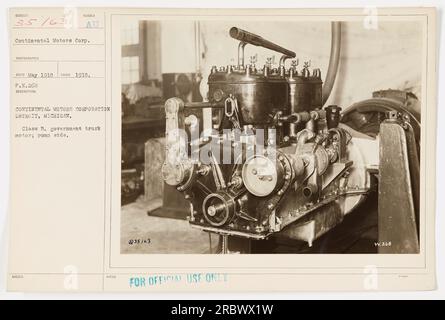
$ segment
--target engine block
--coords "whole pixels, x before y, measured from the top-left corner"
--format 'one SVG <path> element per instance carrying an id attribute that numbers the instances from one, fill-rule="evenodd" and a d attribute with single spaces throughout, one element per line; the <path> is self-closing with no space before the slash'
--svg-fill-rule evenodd
<path id="1" fill-rule="evenodd" d="M 162 171 L 165 183 L 177 188 L 190 202 L 189 222 L 194 227 L 219 234 L 254 239 L 264 239 L 277 232 L 290 238 L 305 241 L 309 244 L 341 222 L 344 216 L 362 201 L 374 186 L 373 174 L 378 166 L 379 143 L 378 139 L 367 136 L 341 123 L 341 107 L 330 105 L 323 108 L 321 70 L 315 69 L 311 70 L 308 62 L 299 69 L 297 60 L 293 60 L 290 67 L 286 67 L 286 60 L 295 58 L 296 54 L 249 32 L 232 27 L 229 34 L 234 38 L 240 40 L 238 64 L 219 68 L 212 67 L 208 80 L 208 100 L 201 103 L 185 103 L 179 98 L 168 99 L 165 105 L 166 115 L 166 158 Z M 244 48 L 245 44 L 260 45 L 283 54 L 277 67 L 267 63 L 261 68 L 244 64 Z M 199 120 L 190 110 L 211 108 L 213 130 L 203 134 L 198 125 Z"/>

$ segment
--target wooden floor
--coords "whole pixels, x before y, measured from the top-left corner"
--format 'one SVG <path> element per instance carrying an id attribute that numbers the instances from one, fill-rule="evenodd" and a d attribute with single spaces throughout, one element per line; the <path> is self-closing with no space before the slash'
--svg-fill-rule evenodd
<path id="1" fill-rule="evenodd" d="M 173 253 L 179 254 L 196 253 L 204 254 L 210 252 L 210 234 L 190 227 L 188 221 L 184 220 L 148 216 L 147 212 L 161 206 L 162 200 L 158 199 L 147 202 L 145 202 L 141 196 L 137 201 L 121 207 L 121 253 L 126 254 L 150 254 Z M 212 249 L 216 250 L 218 239 L 217 235 L 212 235 Z M 142 243 L 129 243 L 139 240 Z M 147 239 L 151 240 L 147 244 Z"/>

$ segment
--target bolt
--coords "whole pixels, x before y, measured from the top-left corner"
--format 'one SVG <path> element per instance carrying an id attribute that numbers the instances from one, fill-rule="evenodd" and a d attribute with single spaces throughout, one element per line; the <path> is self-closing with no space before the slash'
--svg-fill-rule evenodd
<path id="1" fill-rule="evenodd" d="M 269 203 L 267 207 L 269 208 L 267 209 L 271 209 L 270 210 L 274 208 L 274 204 L 273 203 Z"/>
<path id="2" fill-rule="evenodd" d="M 264 228 L 260 226 L 257 226 L 255 229 L 257 233 L 260 233 L 264 231 Z"/>
<path id="3" fill-rule="evenodd" d="M 216 206 L 211 205 L 213 206 L 209 206 L 207 210 L 208 215 L 212 216 L 216 216 L 215 215 L 217 211 L 215 207 Z"/>

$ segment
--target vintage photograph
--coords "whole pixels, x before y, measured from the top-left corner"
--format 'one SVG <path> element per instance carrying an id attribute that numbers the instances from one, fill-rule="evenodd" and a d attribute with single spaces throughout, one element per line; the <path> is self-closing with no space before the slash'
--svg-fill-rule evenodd
<path id="1" fill-rule="evenodd" d="M 121 187 L 120 254 L 130 254 L 396 254 L 419 253 L 420 243 L 419 199 L 420 189 L 421 114 L 424 43 L 423 24 L 415 20 L 389 20 L 371 16 L 357 21 L 295 21 L 277 18 L 258 21 L 214 20 L 139 20 L 135 18 L 122 19 L 120 28 L 121 60 Z"/>

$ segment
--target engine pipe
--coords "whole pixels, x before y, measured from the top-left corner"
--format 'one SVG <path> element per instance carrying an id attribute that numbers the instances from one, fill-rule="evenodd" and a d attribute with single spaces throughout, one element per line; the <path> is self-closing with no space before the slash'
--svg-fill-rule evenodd
<path id="1" fill-rule="evenodd" d="M 280 46 L 270 41 L 265 39 L 260 36 L 244 30 L 240 29 L 236 27 L 232 27 L 229 32 L 230 36 L 235 39 L 241 41 L 239 45 L 238 52 L 238 63 L 241 67 L 244 63 L 244 48 L 246 44 L 249 44 L 266 48 L 283 54 L 282 61 L 284 64 L 284 60 L 288 58 L 295 58 L 296 56 L 295 52 L 291 51 Z"/>
<path id="2" fill-rule="evenodd" d="M 202 102 L 185 102 L 184 104 L 184 108 L 196 109 L 215 108 L 221 109 L 224 108 L 224 103 L 220 103 Z"/>
<path id="3" fill-rule="evenodd" d="M 322 90 L 322 104 L 324 105 L 328 99 L 330 95 L 334 85 L 338 69 L 340 59 L 341 37 L 341 22 L 337 22 L 333 21 L 331 24 L 331 47 L 329 64 L 327 73 Z"/>

